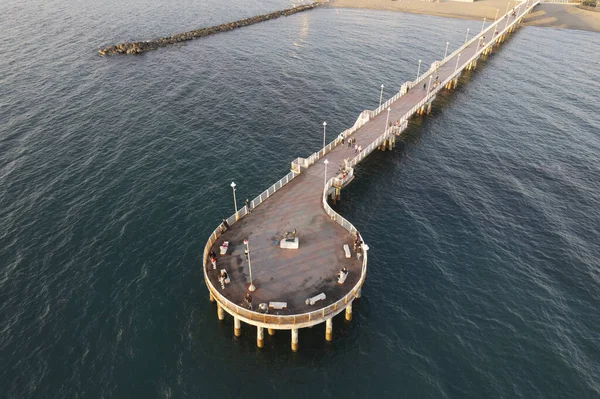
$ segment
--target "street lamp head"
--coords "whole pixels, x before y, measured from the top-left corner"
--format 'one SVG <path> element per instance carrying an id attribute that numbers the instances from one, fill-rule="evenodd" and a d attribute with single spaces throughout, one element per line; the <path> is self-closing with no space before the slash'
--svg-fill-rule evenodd
<path id="1" fill-rule="evenodd" d="M 419 63 L 423 62 L 421 61 L 423 60 L 419 59 Z"/>
<path id="2" fill-rule="evenodd" d="M 391 111 L 391 108 L 389 108 L 387 109 L 388 113 Z"/>
<path id="3" fill-rule="evenodd" d="M 236 185 L 233 181 L 231 184 L 231 186 L 234 190 L 236 186 Z"/>
<path id="4" fill-rule="evenodd" d="M 328 125 L 327 124 L 324 120 L 323 125 L 324 126 Z"/>
<path id="5" fill-rule="evenodd" d="M 324 161 L 324 165 L 325 163 L 327 165 L 329 162 L 326 158 Z"/>
<path id="6" fill-rule="evenodd" d="M 381 86 L 382 90 L 384 87 L 384 85 L 382 83 Z"/>
<path id="7" fill-rule="evenodd" d="M 244 238 L 244 242 L 243 240 L 244 244 L 248 244 L 248 242 L 247 238 Z"/>

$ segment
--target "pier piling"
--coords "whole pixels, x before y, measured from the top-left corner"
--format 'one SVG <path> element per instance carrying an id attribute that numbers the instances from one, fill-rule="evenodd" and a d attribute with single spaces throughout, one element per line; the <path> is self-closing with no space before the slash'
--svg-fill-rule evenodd
<path id="1" fill-rule="evenodd" d="M 352 319 L 352 302 L 350 302 L 346 308 L 345 313 L 345 318 L 347 321 L 351 321 Z"/>
<path id="2" fill-rule="evenodd" d="M 234 317 L 234 335 L 237 337 L 241 336 L 241 322 L 239 318 L 238 317 Z"/>
<path id="3" fill-rule="evenodd" d="M 224 311 L 220 304 L 217 303 L 217 315 L 219 320 L 224 320 Z"/>
<path id="4" fill-rule="evenodd" d="M 264 328 L 259 326 L 257 328 L 257 347 L 259 348 L 263 348 L 264 340 Z"/>
<path id="5" fill-rule="evenodd" d="M 328 341 L 332 341 L 332 318 L 330 318 L 326 320 L 326 340 Z"/>
<path id="6" fill-rule="evenodd" d="M 295 329 L 291 329 L 291 345 L 292 351 L 296 352 L 298 349 L 298 330 L 297 328 Z"/>

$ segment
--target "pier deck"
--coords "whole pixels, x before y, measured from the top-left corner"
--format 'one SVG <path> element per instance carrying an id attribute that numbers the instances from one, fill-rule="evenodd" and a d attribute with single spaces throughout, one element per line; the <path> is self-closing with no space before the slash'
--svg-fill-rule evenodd
<path id="1" fill-rule="evenodd" d="M 435 63 L 417 81 L 404 83 L 400 92 L 374 111 L 364 111 L 354 127 L 342 133 L 346 138 L 346 144 L 341 144 L 339 138 L 310 157 L 297 163 L 298 167 L 291 180 L 264 199 L 261 193 L 260 204 L 248 214 L 240 209 L 239 220 L 221 235 L 213 233 L 204 253 L 205 278 L 212 296 L 231 314 L 259 327 L 289 329 L 298 323 L 304 326 L 327 320 L 342 310 L 336 306 L 344 298 L 343 306 L 351 307 L 352 300 L 360 295 L 360 288 L 366 272 L 366 255 L 359 259 L 352 250 L 352 258 L 346 259 L 342 248 L 345 243 L 352 249 L 354 227 L 340 222 L 341 216 L 330 210 L 324 199 L 331 188 L 332 179 L 339 175 L 339 168 L 346 158 L 353 167 L 386 140 L 390 141 L 406 128 L 408 118 L 430 106 L 437 93 L 445 88 L 452 88 L 462 70 L 474 68 L 479 57 L 488 54 L 493 46 L 503 41 L 506 34 L 514 29 L 518 21 L 535 6 L 537 2 L 522 2 L 511 17 L 510 12 L 488 26 L 443 60 Z M 254 317 L 242 304 L 249 284 L 248 265 L 244 255 L 244 237 L 249 240 L 253 277 L 256 291 L 252 293 L 255 313 L 258 303 L 287 302 L 288 308 L 270 312 L 269 318 Z M 281 239 L 285 232 L 296 229 L 300 243 L 299 249 L 281 249 L 273 241 Z M 224 256 L 218 255 L 217 270 L 213 271 L 207 256 L 210 249 L 219 255 L 219 245 L 224 241 L 230 241 L 229 253 Z M 222 289 L 217 279 L 219 269 L 227 269 L 232 282 Z M 350 273 L 343 286 L 337 285 L 337 272 L 346 265 Z M 328 297 L 312 306 L 306 304 L 305 300 L 322 292 Z M 310 314 L 301 320 L 289 316 L 303 315 L 323 309 L 322 317 L 316 319 Z M 347 144 L 348 138 L 354 138 L 364 151 L 359 153 Z M 278 320 L 276 316 L 288 316 L 285 321 Z M 399 126 L 389 128 L 397 122 Z M 328 185 L 324 191 L 325 180 Z"/>

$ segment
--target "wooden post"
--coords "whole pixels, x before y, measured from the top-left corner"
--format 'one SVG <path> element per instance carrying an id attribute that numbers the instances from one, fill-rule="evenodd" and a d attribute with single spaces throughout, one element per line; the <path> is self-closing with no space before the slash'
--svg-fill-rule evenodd
<path id="1" fill-rule="evenodd" d="M 224 320 L 224 311 L 220 304 L 217 303 L 217 311 L 218 319 L 220 320 Z"/>
<path id="2" fill-rule="evenodd" d="M 291 345 L 292 351 L 297 352 L 298 348 L 298 330 L 297 328 L 291 330 Z"/>
<path id="3" fill-rule="evenodd" d="M 262 348 L 263 347 L 264 337 L 264 328 L 259 326 L 258 328 L 257 326 L 257 346 L 258 348 Z"/>
<path id="4" fill-rule="evenodd" d="M 332 318 L 330 318 L 326 320 L 326 340 L 328 341 L 332 341 Z"/>
<path id="5" fill-rule="evenodd" d="M 356 298 L 360 298 L 361 296 L 361 287 L 359 287 L 355 295 Z"/>
<path id="6" fill-rule="evenodd" d="M 347 305 L 345 313 L 345 318 L 347 321 L 351 321 L 352 319 L 352 301 Z"/>
<path id="7" fill-rule="evenodd" d="M 239 318 L 235 317 L 234 318 L 234 334 L 237 338 L 238 337 L 241 335 L 241 322 Z"/>

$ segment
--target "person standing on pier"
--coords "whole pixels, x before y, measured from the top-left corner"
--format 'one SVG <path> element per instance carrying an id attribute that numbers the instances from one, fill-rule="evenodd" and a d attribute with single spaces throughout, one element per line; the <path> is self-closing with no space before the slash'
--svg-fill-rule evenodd
<path id="1" fill-rule="evenodd" d="M 340 133 L 339 137 L 341 141 L 342 146 L 345 142 L 344 134 L 342 133 Z"/>

